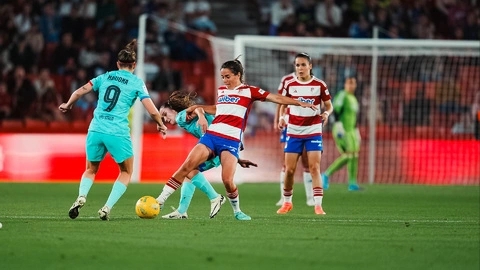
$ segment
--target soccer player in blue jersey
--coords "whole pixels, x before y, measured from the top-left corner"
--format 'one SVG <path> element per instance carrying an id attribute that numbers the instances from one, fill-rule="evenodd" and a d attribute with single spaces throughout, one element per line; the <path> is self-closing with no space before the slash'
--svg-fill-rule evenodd
<path id="1" fill-rule="evenodd" d="M 182 91 L 175 91 L 170 96 L 167 102 L 160 110 L 164 123 L 176 124 L 197 138 L 199 138 L 205 133 L 206 129 L 213 121 L 214 115 L 204 113 L 202 108 L 196 109 L 192 115 L 187 115 L 186 109 L 195 104 L 194 100 L 195 94 Z M 207 161 L 199 166 L 198 170 L 194 170 L 186 177 L 191 181 L 184 181 L 181 190 L 180 200 L 178 208 L 169 214 L 162 216 L 162 218 L 169 219 L 184 219 L 188 218 L 187 211 L 193 196 L 196 187 L 203 191 L 211 201 L 211 207 L 210 218 L 214 218 L 220 209 L 220 205 L 226 201 L 225 197 L 218 194 L 204 176 L 202 172 L 220 166 L 220 160 L 219 156 Z M 245 168 L 258 165 L 248 160 L 238 159 L 238 163 Z"/>
<path id="2" fill-rule="evenodd" d="M 133 154 L 128 117 L 129 111 L 138 97 L 153 120 L 157 123 L 159 131 L 165 134 L 166 128 L 159 112 L 150 98 L 144 82 L 133 73 L 136 66 L 135 38 L 118 53 L 117 70 L 105 73 L 93 79 L 72 93 L 67 103 L 63 103 L 59 107 L 60 111 L 65 112 L 71 109 L 74 103 L 86 94 L 95 91 L 98 95 L 98 103 L 88 130 L 86 141 L 86 169 L 82 176 L 79 187 L 79 194 L 69 211 L 69 217 L 75 219 L 79 214 L 80 208 L 84 206 L 89 191 L 93 183 L 100 164 L 108 151 L 119 166 L 120 173 L 114 184 L 106 203 L 98 212 L 100 219 L 109 220 L 110 211 L 126 190 L 131 179 L 133 168 Z"/>

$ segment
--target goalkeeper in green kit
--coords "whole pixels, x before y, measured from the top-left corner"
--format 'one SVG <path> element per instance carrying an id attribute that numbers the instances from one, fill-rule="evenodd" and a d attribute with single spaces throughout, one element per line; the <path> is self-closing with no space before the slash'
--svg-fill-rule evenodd
<path id="1" fill-rule="evenodd" d="M 329 186 L 329 177 L 344 166 L 347 165 L 348 177 L 348 191 L 358 191 L 360 188 L 357 183 L 358 163 L 358 156 L 360 148 L 360 144 L 361 140 L 359 132 L 356 126 L 357 120 L 357 116 L 359 109 L 359 104 L 354 93 L 357 86 L 356 79 L 353 77 L 347 77 L 344 85 L 344 89 L 337 94 L 333 100 L 334 113 L 336 121 L 333 126 L 332 134 L 336 145 L 341 154 L 327 169 L 322 175 L 323 187 L 325 191 Z"/>

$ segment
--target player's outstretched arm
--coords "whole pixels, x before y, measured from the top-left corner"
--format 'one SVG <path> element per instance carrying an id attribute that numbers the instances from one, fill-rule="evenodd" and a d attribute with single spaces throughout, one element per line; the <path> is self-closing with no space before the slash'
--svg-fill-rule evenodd
<path id="1" fill-rule="evenodd" d="M 167 128 L 164 124 L 160 113 L 150 98 L 143 98 L 141 102 L 149 114 L 152 119 L 157 123 L 157 130 L 163 134 L 165 135 L 167 130 Z"/>
<path id="2" fill-rule="evenodd" d="M 73 92 L 70 97 L 67 103 L 63 103 L 59 106 L 59 110 L 64 113 L 71 109 L 74 103 L 84 95 L 92 91 L 93 90 L 93 86 L 89 83 L 87 83 Z"/>
<path id="3" fill-rule="evenodd" d="M 279 104 L 289 105 L 293 105 L 300 106 L 306 108 L 310 108 L 314 110 L 318 110 L 317 106 L 309 103 L 301 102 L 297 100 L 282 95 L 270 93 L 266 98 L 267 101 L 273 102 Z"/>

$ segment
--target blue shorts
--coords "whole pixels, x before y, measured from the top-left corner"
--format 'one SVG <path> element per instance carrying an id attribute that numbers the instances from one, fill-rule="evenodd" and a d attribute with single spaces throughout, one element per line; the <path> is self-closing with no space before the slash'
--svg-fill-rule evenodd
<path id="1" fill-rule="evenodd" d="M 86 139 L 86 156 L 88 161 L 94 162 L 98 162 L 103 160 L 107 152 L 109 152 L 116 163 L 120 163 L 133 156 L 133 150 L 130 136 L 122 137 L 106 134 L 95 132 L 88 132 Z"/>
<path id="2" fill-rule="evenodd" d="M 286 141 L 287 135 L 286 131 L 287 133 L 287 129 L 286 127 L 282 129 L 280 136 L 280 143 L 285 143 Z"/>
<path id="3" fill-rule="evenodd" d="M 213 168 L 217 167 L 221 165 L 220 160 L 220 159 L 217 155 L 215 158 L 208 160 L 205 162 L 199 165 L 198 170 L 201 172 L 203 172 Z"/>
<path id="4" fill-rule="evenodd" d="M 286 153 L 295 153 L 302 154 L 304 147 L 307 152 L 314 151 L 323 151 L 323 143 L 321 134 L 316 136 L 309 137 L 303 138 L 287 137 L 284 149 L 285 154 Z"/>
<path id="5" fill-rule="evenodd" d="M 241 143 L 238 141 L 228 139 L 208 133 L 206 133 L 200 138 L 199 143 L 203 144 L 209 148 L 213 151 L 215 156 L 219 157 L 222 151 L 227 151 L 229 152 L 233 155 L 238 159 L 239 158 L 239 154 L 240 148 Z"/>

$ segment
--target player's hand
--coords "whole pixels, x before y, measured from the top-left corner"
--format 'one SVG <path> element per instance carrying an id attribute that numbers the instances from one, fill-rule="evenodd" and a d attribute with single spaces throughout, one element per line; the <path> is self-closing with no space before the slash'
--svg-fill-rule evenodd
<path id="1" fill-rule="evenodd" d="M 59 106 L 59 110 L 64 113 L 68 111 L 72 108 L 72 105 L 68 106 L 67 107 L 67 103 L 63 103 Z"/>
<path id="2" fill-rule="evenodd" d="M 299 105 L 300 106 L 304 108 L 310 108 L 315 111 L 319 110 L 318 109 L 316 105 L 304 102 L 300 102 Z"/>
<path id="3" fill-rule="evenodd" d="M 327 112 L 323 112 L 320 116 L 321 116 L 323 124 L 324 125 L 326 125 L 328 123 L 328 119 L 329 115 Z"/>
<path id="4" fill-rule="evenodd" d="M 162 135 L 163 139 L 167 138 L 166 137 L 166 133 L 168 129 L 164 124 L 161 125 L 157 124 L 157 131 L 159 131 Z"/>
<path id="5" fill-rule="evenodd" d="M 259 166 L 251 161 L 242 159 L 238 159 L 238 164 L 243 168 L 250 168 L 250 166 L 257 167 Z"/>
<path id="6" fill-rule="evenodd" d="M 345 131 L 342 123 L 338 121 L 336 123 L 335 121 L 334 127 L 335 133 L 336 131 L 335 136 L 338 138 L 343 138 L 345 134 Z"/>
<path id="7" fill-rule="evenodd" d="M 286 126 L 287 125 L 285 120 L 283 117 L 279 119 L 278 126 L 277 125 L 278 130 L 283 130 Z"/>
<path id="8" fill-rule="evenodd" d="M 202 134 L 206 134 L 205 133 L 208 127 L 208 123 L 206 119 L 204 118 L 206 117 L 199 117 L 198 122 L 197 120 L 197 125 L 201 127 L 202 133 Z"/>

